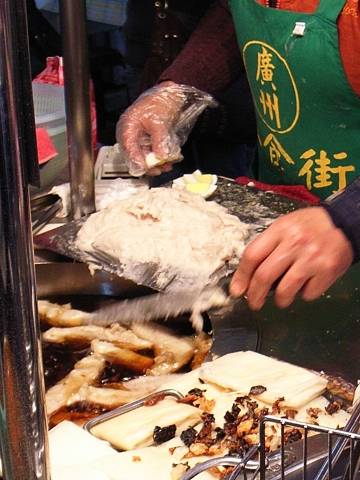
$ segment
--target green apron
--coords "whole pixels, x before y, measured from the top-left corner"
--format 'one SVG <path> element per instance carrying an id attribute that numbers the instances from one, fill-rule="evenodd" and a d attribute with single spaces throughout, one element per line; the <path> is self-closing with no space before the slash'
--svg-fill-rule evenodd
<path id="1" fill-rule="evenodd" d="M 253 170 L 254 177 L 263 182 L 273 184 L 304 185 L 314 194 L 323 199 L 343 188 L 359 175 L 360 167 L 360 100 L 352 89 L 345 75 L 338 47 L 337 18 L 346 0 L 321 0 L 314 14 L 304 14 L 265 7 L 253 0 L 229 0 L 240 46 L 248 76 L 256 109 L 258 130 L 258 149 Z"/>

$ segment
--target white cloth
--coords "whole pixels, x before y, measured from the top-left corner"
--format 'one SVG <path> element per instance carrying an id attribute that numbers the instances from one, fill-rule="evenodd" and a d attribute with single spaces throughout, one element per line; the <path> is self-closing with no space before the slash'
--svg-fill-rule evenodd
<path id="1" fill-rule="evenodd" d="M 115 200 L 126 199 L 144 190 L 148 190 L 149 188 L 148 181 L 141 179 L 129 179 L 115 178 L 117 179 L 105 180 L 95 180 L 95 202 L 96 212 L 106 207 L 107 204 Z M 60 185 L 54 186 L 49 193 L 58 195 L 62 201 L 62 208 L 56 215 L 57 218 L 65 218 L 71 213 L 71 205 L 70 184 L 66 183 Z"/>

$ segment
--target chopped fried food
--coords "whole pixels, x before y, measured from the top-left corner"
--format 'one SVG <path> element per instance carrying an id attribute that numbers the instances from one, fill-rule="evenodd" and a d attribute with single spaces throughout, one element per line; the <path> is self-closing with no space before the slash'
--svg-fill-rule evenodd
<path id="1" fill-rule="evenodd" d="M 43 340 L 47 342 L 56 343 L 60 343 L 90 345 L 92 340 L 97 339 L 111 342 L 119 347 L 125 348 L 136 351 L 142 349 L 150 349 L 154 346 L 152 342 L 139 338 L 131 331 L 117 324 L 114 324 L 109 327 L 102 327 L 94 325 L 86 325 L 70 327 L 53 327 L 43 333 Z"/>
<path id="2" fill-rule="evenodd" d="M 177 371 L 190 362 L 194 354 L 194 343 L 191 337 L 179 336 L 174 336 L 171 329 L 159 324 L 154 323 L 150 324 L 141 324 L 136 323 L 132 325 L 131 330 L 138 336 L 143 339 L 154 342 L 155 360 L 153 366 L 146 372 L 151 375 L 156 375 L 170 373 Z"/>
<path id="3" fill-rule="evenodd" d="M 163 427 L 155 426 L 153 435 L 153 439 L 156 444 L 159 444 L 164 443 L 169 440 L 175 437 L 176 427 L 177 426 L 174 424 Z"/>
<path id="4" fill-rule="evenodd" d="M 38 300 L 38 306 L 39 320 L 49 325 L 57 327 L 72 327 L 82 325 L 84 319 L 88 314 L 85 312 L 80 310 L 72 309 L 70 304 L 59 305 L 55 303 L 50 302 L 46 300 Z"/>
<path id="5" fill-rule="evenodd" d="M 100 355 L 94 354 L 85 357 L 76 363 L 73 370 L 59 382 L 48 390 L 46 394 L 46 406 L 47 414 L 50 416 L 62 407 L 71 404 L 74 400 L 74 396 L 84 384 L 90 384 L 94 383 L 101 373 L 105 365 L 105 359 Z"/>
<path id="6" fill-rule="evenodd" d="M 92 325 L 81 325 L 82 320 L 89 314 L 72 308 L 70 304 L 61 305 L 44 300 L 39 300 L 38 309 L 41 320 L 46 326 L 54 325 L 41 333 L 45 348 L 44 353 L 46 359 L 47 385 L 46 401 L 48 413 L 50 417 L 61 410 L 64 419 L 69 405 L 83 405 L 86 401 L 88 406 L 93 403 L 95 412 L 98 404 L 111 409 L 136 400 L 153 392 L 163 383 L 169 379 L 169 375 L 184 368 L 192 369 L 204 360 L 211 346 L 211 337 L 204 333 L 198 335 L 180 336 L 172 329 L 153 323 L 147 326 L 137 324 L 133 331 L 116 323 L 107 327 Z M 74 412 L 70 411 L 68 417 L 74 418 Z M 64 374 L 60 375 L 62 363 Z M 141 334 L 136 333 L 137 328 Z"/>
<path id="7" fill-rule="evenodd" d="M 130 350 L 118 347 L 109 342 L 94 340 L 91 343 L 91 347 L 92 351 L 100 355 L 111 364 L 120 364 L 132 370 L 138 374 L 143 374 L 154 364 L 154 359 L 137 353 Z"/>

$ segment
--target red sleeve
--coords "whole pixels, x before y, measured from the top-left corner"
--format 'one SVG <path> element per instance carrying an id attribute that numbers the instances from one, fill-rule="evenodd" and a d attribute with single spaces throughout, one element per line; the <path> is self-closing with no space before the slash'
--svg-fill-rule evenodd
<path id="1" fill-rule="evenodd" d="M 177 83 L 194 86 L 204 91 L 214 94 L 220 91 L 244 71 L 233 22 L 227 0 L 217 0 L 210 8 L 203 19 L 178 57 L 162 74 L 159 81 L 171 80 Z"/>

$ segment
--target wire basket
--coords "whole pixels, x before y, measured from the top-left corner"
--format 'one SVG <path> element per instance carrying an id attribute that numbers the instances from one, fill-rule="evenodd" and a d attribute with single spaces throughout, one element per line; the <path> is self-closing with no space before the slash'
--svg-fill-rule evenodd
<path id="1" fill-rule="evenodd" d="M 35 122 L 37 128 L 45 128 L 50 137 L 58 155 L 45 164 L 41 166 L 40 175 L 41 188 L 30 187 L 30 193 L 33 195 L 42 191 L 52 185 L 62 170 L 66 167 L 68 162 L 66 132 L 66 121 L 65 106 L 64 87 L 59 85 L 39 83 L 32 82 Z"/>
<path id="2" fill-rule="evenodd" d="M 360 436 L 359 432 L 360 416 L 360 401 L 353 412 L 344 430 L 330 428 L 269 415 L 262 417 L 259 424 L 259 443 L 254 445 L 243 458 L 229 457 L 215 458 L 199 464 L 185 473 L 180 480 L 190 480 L 197 477 L 201 473 L 216 466 L 234 466 L 233 471 L 222 479 L 225 480 L 335 480 L 360 480 L 359 466 L 360 448 Z M 274 430 L 280 438 L 280 448 L 272 453 L 267 452 L 267 430 L 269 425 L 278 426 Z M 291 438 L 297 439 L 291 444 Z"/>
<path id="3" fill-rule="evenodd" d="M 360 443 L 360 434 L 354 432 L 359 430 L 359 412 L 354 412 L 345 430 L 335 429 L 320 426 L 272 416 L 265 416 L 261 419 L 259 431 L 260 442 L 259 447 L 259 465 L 258 469 L 259 479 L 276 479 L 298 480 L 303 479 L 320 480 L 353 479 L 357 478 L 359 467 Z M 270 424 L 280 424 L 280 449 L 275 455 L 267 455 L 265 446 L 266 438 L 266 427 Z M 294 445 L 287 443 L 289 435 L 296 430 L 301 436 L 301 441 Z"/>
<path id="4" fill-rule="evenodd" d="M 62 86 L 50 84 L 38 83 L 33 82 L 32 86 L 35 116 L 35 122 L 37 126 L 46 128 L 49 132 L 50 136 L 52 134 L 51 130 L 61 126 L 64 132 L 66 126 L 64 87 Z"/>

